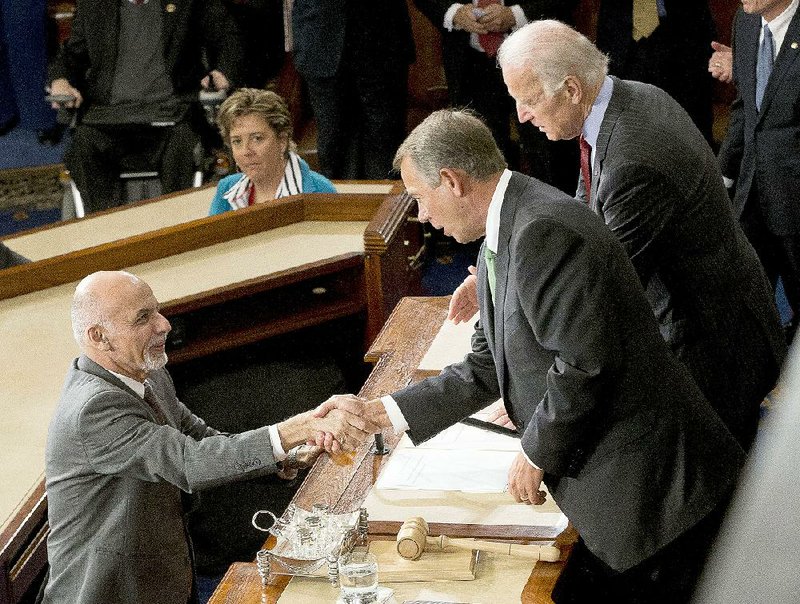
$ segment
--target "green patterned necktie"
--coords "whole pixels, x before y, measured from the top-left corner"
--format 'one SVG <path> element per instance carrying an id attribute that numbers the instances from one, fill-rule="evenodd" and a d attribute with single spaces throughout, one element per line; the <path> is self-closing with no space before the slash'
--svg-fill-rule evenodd
<path id="1" fill-rule="evenodd" d="M 486 246 L 484 244 L 484 253 L 487 270 L 487 274 L 492 301 L 494 304 L 495 296 L 496 277 L 495 274 L 495 263 L 496 253 L 492 251 Z"/>

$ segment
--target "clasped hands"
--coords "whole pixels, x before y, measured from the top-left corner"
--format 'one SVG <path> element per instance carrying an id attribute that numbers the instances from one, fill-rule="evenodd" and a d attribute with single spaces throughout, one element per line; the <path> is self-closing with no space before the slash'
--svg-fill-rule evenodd
<path id="1" fill-rule="evenodd" d="M 511 30 L 516 24 L 516 20 L 511 9 L 498 3 L 493 3 L 483 7 L 481 16 L 476 16 L 474 4 L 462 4 L 453 17 L 453 25 L 457 29 L 477 34 L 486 34 L 492 32 L 504 33 Z"/>
<path id="2" fill-rule="evenodd" d="M 350 394 L 334 395 L 310 413 L 311 429 L 315 432 L 307 443 L 323 448 L 329 453 L 338 453 L 342 451 L 354 451 L 371 437 L 385 428 L 391 427 L 391 423 L 379 399 L 369 400 Z"/>

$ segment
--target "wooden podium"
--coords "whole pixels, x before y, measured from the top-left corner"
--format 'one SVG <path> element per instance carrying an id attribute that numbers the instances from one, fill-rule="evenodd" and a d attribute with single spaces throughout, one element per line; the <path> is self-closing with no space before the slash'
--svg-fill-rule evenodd
<path id="1" fill-rule="evenodd" d="M 417 368 L 445 319 L 449 297 L 436 298 L 403 298 L 395 308 L 386 324 L 368 351 L 365 358 L 376 366 L 359 394 L 365 397 L 375 397 L 392 392 L 424 376 Z M 330 504 L 332 511 L 341 513 L 355 509 L 363 503 L 387 458 L 373 455 L 369 444 L 357 452 L 353 465 L 338 466 L 326 454 L 320 457 L 292 501 L 305 510 L 322 500 Z M 276 584 L 262 587 L 255 563 L 235 563 L 228 571 L 210 600 L 210 604 L 256 604 L 276 602 L 289 582 L 289 577 L 280 577 Z M 574 537 L 570 528 L 561 535 L 534 527 L 508 526 L 487 526 L 471 524 L 433 524 L 429 527 L 432 534 L 444 533 L 453 537 L 474 537 L 511 540 L 556 539 L 566 556 Z M 539 562 L 534 568 L 522 594 L 522 603 L 550 603 L 550 592 L 564 564 Z M 400 527 L 400 522 L 370 522 L 369 537 L 393 539 Z M 390 429 L 383 434 L 389 448 L 395 447 L 399 439 Z"/>

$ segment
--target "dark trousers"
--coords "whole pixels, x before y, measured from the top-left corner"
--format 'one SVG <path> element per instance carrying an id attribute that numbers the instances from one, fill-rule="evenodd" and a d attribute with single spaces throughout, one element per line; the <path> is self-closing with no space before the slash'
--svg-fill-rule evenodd
<path id="1" fill-rule="evenodd" d="M 65 163 L 80 193 L 86 214 L 120 205 L 121 201 L 118 191 L 120 173 L 128 170 L 135 171 L 154 170 L 159 172 L 164 194 L 190 188 L 196 166 L 195 150 L 201 138 L 186 120 L 173 126 L 125 125 L 93 125 L 81 124 L 76 127 L 71 144 L 65 154 Z"/>
<path id="2" fill-rule="evenodd" d="M 651 36 L 635 43 L 631 38 L 626 64 L 623 69 L 611 62 L 611 73 L 621 78 L 650 83 L 664 90 L 684 108 L 708 142 L 713 143 L 712 127 L 713 123 L 713 81 L 706 70 L 712 50 L 710 46 L 711 34 L 706 39 L 698 40 L 697 33 L 688 35 L 686 30 L 692 26 L 677 19 L 663 18 L 661 24 Z"/>
<path id="3" fill-rule="evenodd" d="M 451 44 L 442 50 L 447 52 L 444 58 L 450 102 L 453 107 L 471 109 L 480 115 L 492 132 L 497 143 L 512 168 L 517 166 L 518 149 L 512 145 L 510 121 L 514 112 L 514 102 L 508 93 L 495 58 L 489 57 L 484 53 L 477 51 L 459 40 L 459 44 Z"/>
<path id="4" fill-rule="evenodd" d="M 46 4 L 45 0 L 0 0 L 0 129 L 12 123 L 18 118 L 22 126 L 35 130 L 43 130 L 55 127 L 56 114 L 44 100 L 47 63 L 47 46 L 45 38 L 45 24 Z"/>
<path id="5" fill-rule="evenodd" d="M 552 597 L 555 604 L 577 604 L 607 602 L 619 604 L 681 604 L 690 602 L 692 595 L 716 536 L 728 505 L 728 497 L 712 513 L 658 552 L 638 565 L 624 572 L 614 571 L 589 551 L 582 539 L 578 540 L 553 590 Z"/>
<path id="6" fill-rule="evenodd" d="M 387 70 L 364 67 L 346 52 L 337 74 L 331 78 L 306 77 L 310 99 L 318 128 L 317 144 L 321 172 L 330 179 L 385 179 L 391 177 L 393 157 L 406 133 L 407 91 L 408 68 L 404 64 Z"/>
<path id="7" fill-rule="evenodd" d="M 766 222 L 757 196 L 753 196 L 747 201 L 740 220 L 745 234 L 756 252 L 774 289 L 777 283 L 777 278 L 781 278 L 786 296 L 793 315 L 792 323 L 794 324 L 800 316 L 800 236 L 794 234 L 780 235 L 773 233 Z"/>

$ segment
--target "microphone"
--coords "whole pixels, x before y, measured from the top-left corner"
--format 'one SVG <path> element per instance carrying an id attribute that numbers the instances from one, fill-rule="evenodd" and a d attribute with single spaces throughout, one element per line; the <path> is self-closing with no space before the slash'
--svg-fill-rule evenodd
<path id="1" fill-rule="evenodd" d="M 383 435 L 382 433 L 376 433 L 374 437 L 374 442 L 373 446 L 371 450 L 373 454 L 382 456 L 387 454 L 391 451 L 385 445 Z"/>

